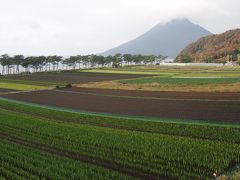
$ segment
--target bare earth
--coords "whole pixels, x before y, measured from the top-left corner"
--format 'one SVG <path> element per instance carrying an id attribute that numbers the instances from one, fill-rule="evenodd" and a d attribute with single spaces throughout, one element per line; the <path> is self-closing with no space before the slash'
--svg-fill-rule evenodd
<path id="1" fill-rule="evenodd" d="M 240 93 L 201 93 L 161 92 L 152 92 L 112 90 L 77 88 L 67 88 L 69 89 L 49 90 L 37 91 L 3 95 L 2 96 L 12 99 L 53 106 L 69 108 L 81 110 L 117 114 L 140 116 L 146 116 L 163 118 L 186 119 L 195 120 L 235 122 L 240 122 L 240 113 L 239 109 L 240 105 Z"/>

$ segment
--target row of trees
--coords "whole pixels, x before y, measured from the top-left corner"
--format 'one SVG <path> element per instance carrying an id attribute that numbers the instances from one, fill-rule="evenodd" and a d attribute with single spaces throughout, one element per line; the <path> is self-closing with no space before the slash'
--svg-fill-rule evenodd
<path id="1" fill-rule="evenodd" d="M 157 56 L 153 55 L 141 55 L 121 54 L 117 54 L 113 56 L 108 56 L 106 57 L 98 55 L 86 55 L 82 56 L 82 55 L 71 56 L 67 58 L 60 56 L 33 56 L 25 57 L 22 55 L 9 56 L 8 54 L 0 55 L 0 64 L 2 67 L 2 74 L 16 74 L 20 73 L 20 68 L 24 70 L 24 72 L 29 72 L 34 71 L 32 72 L 53 71 L 58 71 L 61 64 L 61 69 L 72 69 L 80 69 L 81 67 L 85 68 L 96 67 L 107 67 L 105 66 L 119 67 L 123 65 L 142 64 L 152 64 L 160 62 L 168 57 L 160 55 Z"/>

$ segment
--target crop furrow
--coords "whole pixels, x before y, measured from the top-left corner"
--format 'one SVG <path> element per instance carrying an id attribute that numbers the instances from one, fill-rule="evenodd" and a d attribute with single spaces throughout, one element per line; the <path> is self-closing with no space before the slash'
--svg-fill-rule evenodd
<path id="1" fill-rule="evenodd" d="M 85 155 L 83 155 L 69 151 L 64 150 L 53 147 L 43 144 L 32 142 L 18 138 L 14 137 L 12 137 L 3 133 L 0 133 L 0 138 L 11 142 L 29 147 L 43 151 L 48 153 L 66 157 L 88 163 L 106 168 L 135 177 L 137 177 L 143 179 L 169 179 L 169 178 L 161 176 L 157 174 L 151 174 L 145 173 L 141 170 L 133 169 L 130 167 L 126 167 L 119 164 L 118 163 L 98 158 Z"/>

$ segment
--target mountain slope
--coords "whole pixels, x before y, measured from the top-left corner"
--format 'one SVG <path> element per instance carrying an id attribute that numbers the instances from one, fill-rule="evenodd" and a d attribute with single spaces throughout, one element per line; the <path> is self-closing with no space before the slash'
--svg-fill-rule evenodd
<path id="1" fill-rule="evenodd" d="M 218 35 L 214 35 L 206 37 L 201 38 L 196 42 L 189 45 L 178 55 L 175 61 L 180 62 L 220 62 L 225 63 L 225 62 L 233 60 L 234 61 L 239 60 L 240 56 L 240 29 L 236 29 L 234 30 L 230 30 L 224 33 Z"/>
<path id="2" fill-rule="evenodd" d="M 157 55 L 161 54 L 167 56 L 171 58 L 175 58 L 178 53 L 188 44 L 195 41 L 201 37 L 206 36 L 211 34 L 210 32 L 199 26 L 192 23 L 186 19 L 177 19 L 172 21 L 165 24 L 159 24 L 157 25 L 147 32 L 139 37 L 131 41 L 109 50 L 103 53 L 103 55 L 113 55 L 118 53 L 127 54 L 127 53 L 132 54 L 141 54 L 148 55 L 152 54 Z"/>

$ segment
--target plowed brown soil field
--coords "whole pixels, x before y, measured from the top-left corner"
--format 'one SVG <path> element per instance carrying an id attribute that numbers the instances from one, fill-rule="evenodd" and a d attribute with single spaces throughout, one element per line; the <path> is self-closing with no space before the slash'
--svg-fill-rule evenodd
<path id="1" fill-rule="evenodd" d="M 13 94 L 2 95 L 3 97 L 40 104 L 88 111 L 127 115 L 142 116 L 165 118 L 183 119 L 213 121 L 236 122 L 240 122 L 240 93 L 192 93 L 170 92 L 151 92 L 135 91 L 113 90 L 94 89 L 76 88 L 65 88 L 67 89 L 48 90 L 29 92 L 25 92 Z"/>
<path id="2" fill-rule="evenodd" d="M 104 81 L 115 80 L 126 79 L 135 78 L 146 77 L 147 75 L 124 74 L 120 74 L 102 73 L 93 73 L 83 72 L 69 71 L 63 72 L 65 71 L 61 72 L 49 72 L 43 73 L 45 72 L 31 74 L 29 75 L 22 75 L 8 76 L 2 77 L 2 79 L 19 80 L 30 81 L 45 82 L 64 83 L 77 83 L 75 84 L 82 83 L 95 82 Z"/>

